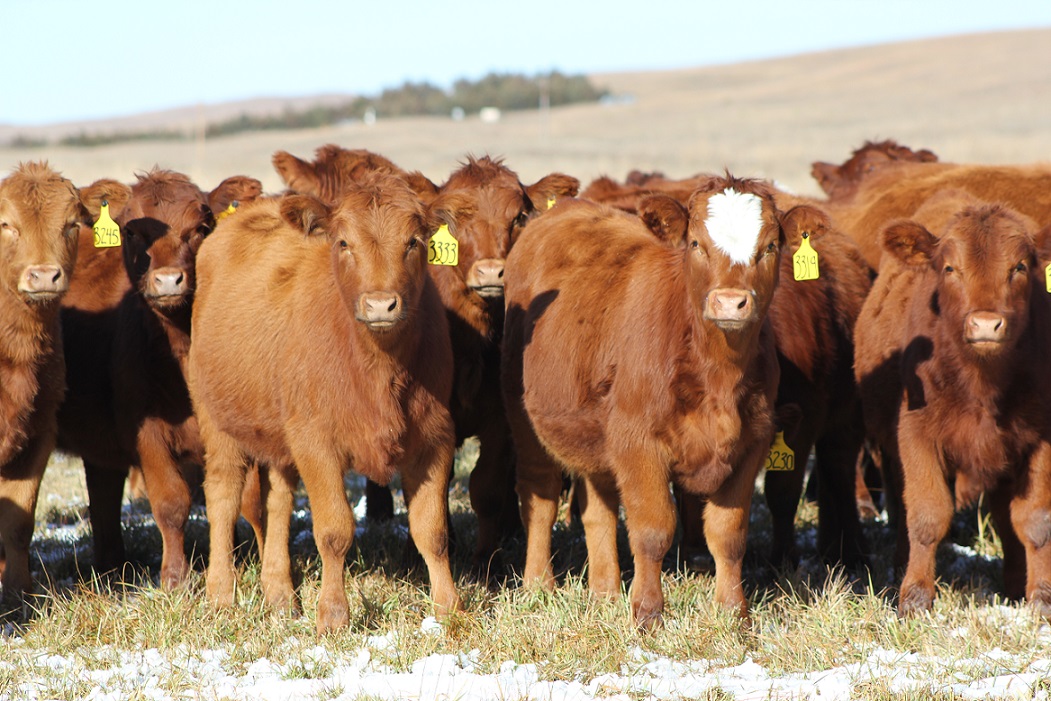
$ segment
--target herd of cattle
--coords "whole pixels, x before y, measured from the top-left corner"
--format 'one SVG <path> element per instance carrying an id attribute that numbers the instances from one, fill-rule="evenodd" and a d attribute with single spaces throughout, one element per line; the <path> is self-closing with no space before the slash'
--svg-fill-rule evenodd
<path id="1" fill-rule="evenodd" d="M 1003 543 L 1006 591 L 1051 616 L 1051 332 L 1051 166 L 960 165 L 888 141 L 866 144 L 841 165 L 815 163 L 812 172 L 828 197 L 802 198 L 763 180 L 704 174 L 680 180 L 632 171 L 624 183 L 601 177 L 580 192 L 578 179 L 555 172 L 527 186 L 499 159 L 471 157 L 440 186 L 368 151 L 322 146 L 312 162 L 278 151 L 272 161 L 288 189 L 270 197 L 255 178 L 235 175 L 206 193 L 181 174 L 155 169 L 128 186 L 112 179 L 77 188 L 45 163 L 23 163 L 0 183 L 0 582 L 6 609 L 32 588 L 29 556 L 37 490 L 54 448 L 83 458 L 97 571 L 117 570 L 125 562 L 120 507 L 129 470 L 141 475 L 163 543 L 160 584 L 177 587 L 189 574 L 183 536 L 201 469 L 210 531 L 207 596 L 217 607 L 234 604 L 234 524 L 240 513 L 252 524 L 261 550 L 264 597 L 274 607 L 296 608 L 288 543 L 294 491 L 301 479 L 308 495 L 323 572 L 316 627 L 323 632 L 349 623 L 342 569 L 355 529 L 342 478 L 348 468 L 368 477 L 368 519 L 392 512 L 388 481 L 400 474 L 413 542 L 427 567 L 434 603 L 441 613 L 460 607 L 448 554 L 448 490 L 454 450 L 466 437 L 478 436 L 481 451 L 468 486 L 479 528 L 472 561 L 482 571 L 497 561 L 502 537 L 525 528 L 524 581 L 552 588 L 551 535 L 567 474 L 586 535 L 590 590 L 611 597 L 622 590 L 615 529 L 622 506 L 635 568 L 630 598 L 637 623 L 646 628 L 662 617 L 661 565 L 679 526 L 685 552 L 710 552 L 716 566 L 715 600 L 746 615 L 742 568 L 753 488 L 762 469 L 774 531 L 773 561 L 797 558 L 793 526 L 810 452 L 815 456 L 821 556 L 854 568 L 867 561 L 858 508 L 872 508 L 860 457 L 870 454 L 880 469 L 887 512 L 897 528 L 901 614 L 930 609 L 935 591 L 935 549 L 947 533 L 954 510 L 984 494 Z"/>

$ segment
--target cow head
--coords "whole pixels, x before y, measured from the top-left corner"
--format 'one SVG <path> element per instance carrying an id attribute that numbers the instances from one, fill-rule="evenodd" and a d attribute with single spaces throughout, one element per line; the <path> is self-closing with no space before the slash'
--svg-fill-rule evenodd
<path id="1" fill-rule="evenodd" d="M 755 325 L 764 318 L 778 280 L 780 253 L 784 238 L 770 188 L 761 182 L 728 178 L 710 183 L 691 197 L 689 208 L 690 216 L 687 237 L 687 273 L 696 308 L 702 311 L 703 318 L 726 331 L 739 331 Z"/>
<path id="2" fill-rule="evenodd" d="M 830 198 L 840 200 L 850 197 L 866 177 L 889 165 L 900 162 L 937 162 L 937 156 L 926 148 L 916 151 L 890 140 L 878 142 L 867 142 L 860 148 L 854 151 L 850 159 L 839 165 L 823 162 L 813 162 L 811 173 L 822 189 Z"/>
<path id="3" fill-rule="evenodd" d="M 0 183 L 0 273 L 4 292 L 14 294 L 28 305 L 52 305 L 69 289 L 70 276 L 75 263 L 80 229 L 85 224 L 80 196 L 73 184 L 54 171 L 45 163 L 24 163 Z"/>
<path id="4" fill-rule="evenodd" d="M 884 230 L 882 240 L 885 252 L 907 266 L 926 270 L 937 278 L 930 304 L 937 318 L 937 333 L 950 343 L 979 358 L 990 359 L 1003 355 L 1015 345 L 1027 326 L 1031 295 L 1044 272 L 1038 267 L 1032 223 L 1006 206 L 983 204 L 967 206 L 950 220 L 941 236 L 936 237 L 920 224 L 912 221 L 895 222 Z"/>
<path id="5" fill-rule="evenodd" d="M 307 195 L 286 195 L 281 202 L 281 216 L 290 224 L 308 235 L 326 237 L 332 248 L 332 264 L 337 287 L 350 314 L 379 343 L 394 342 L 417 316 L 424 287 L 429 280 L 426 270 L 427 240 L 433 221 L 432 212 L 402 178 L 384 173 L 372 173 L 347 186 L 338 204 L 330 205 L 315 197 Z"/>
<path id="6" fill-rule="evenodd" d="M 462 167 L 452 174 L 440 190 L 443 195 L 458 194 L 470 204 L 461 208 L 456 234 L 459 245 L 458 271 L 467 289 L 481 297 L 502 304 L 504 292 L 504 261 L 514 241 L 527 221 L 547 209 L 560 198 L 575 195 L 579 187 L 578 179 L 558 173 L 548 175 L 531 185 L 523 185 L 516 174 L 504 165 L 502 160 L 485 156 L 481 158 L 469 157 Z"/>
<path id="7" fill-rule="evenodd" d="M 159 169 L 139 176 L 136 184 L 132 187 L 130 201 L 116 218 L 123 232 L 123 249 L 125 266 L 131 281 L 155 311 L 166 313 L 181 309 L 188 310 L 195 286 L 195 263 L 197 251 L 204 238 L 215 227 L 216 221 L 210 201 L 217 207 L 253 199 L 259 195 L 261 186 L 258 180 L 237 176 L 225 180 L 211 193 L 204 193 L 183 174 Z"/>

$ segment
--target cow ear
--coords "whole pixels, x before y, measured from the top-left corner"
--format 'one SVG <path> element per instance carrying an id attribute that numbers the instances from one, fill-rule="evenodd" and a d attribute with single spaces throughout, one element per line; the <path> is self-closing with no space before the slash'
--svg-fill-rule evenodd
<path id="1" fill-rule="evenodd" d="M 841 180 L 840 170 L 840 166 L 825 162 L 812 162 L 811 175 L 821 188 L 827 195 L 832 196 Z"/>
<path id="2" fill-rule="evenodd" d="M 79 190 L 81 204 L 88 218 L 93 222 L 98 220 L 103 200 L 108 204 L 110 217 L 115 219 L 125 208 L 131 197 L 131 189 L 126 185 L 111 179 L 100 179 L 90 185 Z"/>
<path id="3" fill-rule="evenodd" d="M 230 205 L 235 202 L 240 203 L 250 202 L 258 198 L 262 192 L 262 185 L 260 181 L 254 178 L 239 175 L 227 178 L 208 194 L 208 205 L 214 214 L 218 214 L 227 210 Z"/>
<path id="4" fill-rule="evenodd" d="M 881 238 L 883 250 L 907 265 L 915 267 L 921 267 L 931 264 L 937 244 L 937 239 L 923 226 L 913 221 L 900 221 L 891 224 L 884 229 Z"/>
<path id="5" fill-rule="evenodd" d="M 463 192 L 451 191 L 437 196 L 431 203 L 427 204 L 424 217 L 424 224 L 428 235 L 432 234 L 443 224 L 448 225 L 455 230 L 456 223 L 470 216 L 477 208 L 475 201 L 471 196 Z"/>
<path id="6" fill-rule="evenodd" d="M 688 228 L 689 215 L 685 207 L 678 201 L 670 196 L 661 194 L 651 194 L 641 198 L 637 205 L 638 215 L 649 230 L 655 234 L 661 241 L 674 247 L 680 245 L 685 239 Z"/>
<path id="7" fill-rule="evenodd" d="M 1051 224 L 1048 224 L 1037 231 L 1034 236 L 1034 240 L 1037 259 L 1038 271 L 1042 276 L 1044 268 L 1051 264 Z"/>
<path id="8" fill-rule="evenodd" d="M 802 244 L 802 236 L 805 232 L 813 243 L 832 228 L 831 221 L 828 215 L 820 209 L 812 205 L 802 204 L 791 208 L 782 215 L 782 227 L 785 238 L 784 244 L 793 250 Z"/>
<path id="9" fill-rule="evenodd" d="M 553 173 L 542 178 L 532 185 L 526 187 L 526 192 L 534 208 L 542 212 L 547 210 L 553 202 L 566 197 L 575 197 L 581 184 L 577 178 L 559 173 Z"/>
<path id="10" fill-rule="evenodd" d="M 302 194 L 320 195 L 321 186 L 319 176 L 313 165 L 283 150 L 278 150 L 272 157 L 272 164 L 279 175 L 288 188 L 294 192 Z"/>
<path id="11" fill-rule="evenodd" d="M 405 175 L 404 178 L 410 187 L 425 205 L 431 204 L 437 197 L 439 193 L 439 187 L 419 171 L 414 171 Z"/>
<path id="12" fill-rule="evenodd" d="M 281 217 L 290 225 L 308 235 L 315 235 L 323 233 L 324 227 L 330 210 L 317 198 L 307 195 L 288 195 L 281 199 L 280 209 Z"/>

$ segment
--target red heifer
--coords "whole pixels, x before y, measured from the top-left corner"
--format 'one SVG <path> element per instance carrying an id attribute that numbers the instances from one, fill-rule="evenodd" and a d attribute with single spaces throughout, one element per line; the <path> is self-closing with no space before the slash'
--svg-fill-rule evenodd
<path id="1" fill-rule="evenodd" d="M 861 528 L 854 496 L 855 465 L 863 440 L 859 398 L 853 376 L 853 327 L 870 286 L 867 267 L 852 240 L 837 230 L 824 212 L 806 200 L 775 191 L 775 201 L 781 210 L 793 212 L 784 222 L 787 251 L 796 252 L 805 232 L 820 256 L 820 277 L 815 280 L 794 280 L 792 255 L 782 256 L 780 280 L 769 311 L 781 369 L 776 405 L 782 412 L 796 415 L 783 426 L 786 444 L 796 453 L 796 469 L 788 472 L 767 471 L 765 492 L 774 525 L 771 561 L 776 564 L 795 561 L 794 520 L 803 487 L 806 458 L 815 449 L 819 508 L 819 551 L 826 560 L 852 567 L 862 564 L 867 549 Z M 620 185 L 609 179 L 596 180 L 584 191 L 629 211 L 636 211 L 652 231 L 674 246 L 681 246 L 688 218 L 680 203 L 688 203 L 689 193 L 717 176 L 701 174 L 679 181 L 658 177 L 638 178 L 642 185 Z M 705 550 L 697 498 L 682 494 L 683 553 L 688 560 Z"/>
<path id="2" fill-rule="evenodd" d="M 915 151 L 892 140 L 885 140 L 878 142 L 868 141 L 861 147 L 853 152 L 851 158 L 839 165 L 823 162 L 812 162 L 811 174 L 829 198 L 834 201 L 845 201 L 853 197 L 861 183 L 872 174 L 898 163 L 907 162 L 932 163 L 939 160 L 934 153 L 926 149 Z"/>
<path id="3" fill-rule="evenodd" d="M 247 457 L 268 463 L 274 488 L 267 501 L 269 543 L 280 544 L 276 528 L 287 534 L 292 488 L 301 475 L 311 502 L 315 539 L 324 565 L 316 628 L 322 632 L 347 625 L 349 610 L 343 584 L 344 559 L 354 536 L 354 519 L 343 488 L 343 472 L 349 467 L 382 484 L 400 470 L 408 508 L 411 533 L 428 568 L 434 602 L 443 613 L 460 607 L 447 555 L 447 491 L 454 436 L 447 405 L 452 383 L 452 360 L 445 312 L 426 268 L 426 238 L 450 215 L 440 200 L 426 208 L 401 179 L 379 173 L 347 188 L 338 205 L 330 206 L 312 197 L 297 195 L 246 205 L 201 245 L 189 362 L 189 385 L 206 448 L 205 489 L 212 545 L 207 582 L 208 596 L 215 605 L 233 604 L 235 571 L 229 545 L 240 500 Z M 290 607 L 294 601 L 287 547 L 264 548 L 263 581 L 266 598 L 273 606 Z"/>
<path id="4" fill-rule="evenodd" d="M 35 507 L 40 481 L 56 440 L 55 412 L 65 390 L 63 353 L 59 316 L 59 300 L 67 292 L 77 253 L 78 232 L 89 219 L 76 188 L 44 163 L 25 163 L 0 182 L 0 390 L 0 588 L 0 599 L 6 604 L 17 604 L 32 585 L 29 566 L 29 547 L 34 527 Z"/>
<path id="5" fill-rule="evenodd" d="M 576 194 L 580 182 L 569 176 L 554 172 L 527 186 L 500 159 L 470 157 L 441 187 L 442 194 L 456 193 L 467 205 L 461 218 L 457 220 L 458 260 L 457 266 L 428 266 L 448 314 L 455 368 L 451 408 L 459 445 L 470 436 L 478 436 L 480 452 L 469 482 L 470 501 L 479 521 L 474 565 L 482 573 L 499 566 L 495 559 L 502 537 L 520 529 L 517 498 L 514 491 L 514 455 L 500 388 L 500 353 L 504 322 L 505 259 L 526 222 L 550 207 L 558 199 Z"/>
<path id="6" fill-rule="evenodd" d="M 580 477 L 591 591 L 608 595 L 619 593 L 621 580 L 615 540 L 618 502 L 623 504 L 635 567 L 631 598 L 636 622 L 649 627 L 662 615 L 661 563 L 675 536 L 676 516 L 668 486 L 671 481 L 689 492 L 706 495 L 705 532 L 716 563 L 716 602 L 747 613 L 741 580 L 751 495 L 774 432 L 773 407 L 778 378 L 776 350 L 766 315 L 777 282 L 783 234 L 771 191 L 765 184 L 728 177 L 715 179 L 690 199 L 687 243 L 675 249 L 657 241 L 638 218 L 592 202 L 570 199 L 528 225 L 507 259 L 507 308 L 502 375 L 505 404 L 515 440 L 521 512 L 528 536 L 524 581 L 552 587 L 551 536 L 564 469 Z"/>
<path id="7" fill-rule="evenodd" d="M 1038 257 L 1032 222 L 1004 206 L 979 203 L 964 207 L 936 237 L 916 222 L 902 221 L 888 226 L 883 235 L 883 266 L 856 326 L 856 372 L 863 396 L 867 426 L 880 441 L 886 473 L 902 475 L 907 539 L 899 542 L 899 560 L 908 562 L 901 588 L 899 611 L 903 616 L 931 608 L 935 591 L 935 549 L 948 532 L 954 509 L 974 502 L 981 493 L 988 492 L 995 524 L 1003 542 L 1007 594 L 1026 597 L 1044 615 L 1051 614 L 1051 375 L 1045 356 L 1051 340 L 1051 300 L 1043 287 L 1046 256 Z M 1040 233 L 1041 248 L 1047 247 L 1049 231 Z"/>
<path id="8" fill-rule="evenodd" d="M 212 206 L 224 210 L 232 201 L 246 201 L 260 194 L 259 182 L 238 176 L 225 181 L 211 193 L 204 193 L 183 174 L 157 170 L 138 177 L 127 203 L 115 214 L 124 239 L 122 248 L 97 248 L 85 240 L 71 292 L 64 303 L 63 320 L 66 345 L 72 355 L 68 369 L 69 393 L 59 415 L 61 447 L 84 458 L 95 547 L 95 566 L 101 572 L 121 567 L 125 558 L 120 529 L 121 500 L 129 467 L 141 467 L 151 508 L 163 541 L 160 581 L 166 587 L 178 585 L 189 571 L 184 545 L 184 531 L 204 456 L 182 371 L 189 344 L 190 311 L 194 292 L 194 260 L 198 246 L 215 224 Z"/>

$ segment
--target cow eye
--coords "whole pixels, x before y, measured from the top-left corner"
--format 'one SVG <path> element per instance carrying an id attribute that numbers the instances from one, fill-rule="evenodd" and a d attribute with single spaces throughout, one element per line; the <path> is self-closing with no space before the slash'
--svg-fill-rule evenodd
<path id="1" fill-rule="evenodd" d="M 348 243 L 344 240 L 340 239 L 339 241 L 339 245 L 341 249 L 345 249 L 344 250 L 348 248 Z"/>
<path id="2" fill-rule="evenodd" d="M 945 272 L 949 273 L 954 272 L 954 268 L 950 265 L 946 265 L 944 269 Z"/>
<path id="3" fill-rule="evenodd" d="M 407 250 L 411 251 L 418 247 L 419 242 L 417 238 L 413 237 L 407 243 Z"/>
<path id="4" fill-rule="evenodd" d="M 1019 262 L 1014 268 L 1014 272 L 1021 273 L 1025 272 L 1028 268 L 1024 262 Z"/>
<path id="5" fill-rule="evenodd" d="M 696 240 L 692 240 L 690 243 L 690 247 L 693 249 L 697 249 L 699 246 L 699 242 Z"/>
<path id="6" fill-rule="evenodd" d="M 766 253 L 768 254 L 772 254 L 776 252 L 776 245 L 774 242 L 770 242 L 772 243 L 769 243 L 766 249 Z"/>

